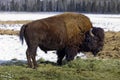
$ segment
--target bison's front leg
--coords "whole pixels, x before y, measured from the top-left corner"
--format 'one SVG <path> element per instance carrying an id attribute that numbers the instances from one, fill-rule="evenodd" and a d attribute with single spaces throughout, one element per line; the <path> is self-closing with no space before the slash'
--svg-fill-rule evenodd
<path id="1" fill-rule="evenodd" d="M 69 61 L 73 60 L 74 58 L 77 54 L 78 48 L 76 47 L 69 47 L 67 48 L 66 49 L 66 60 Z"/>
<path id="2" fill-rule="evenodd" d="M 58 58 L 57 63 L 58 65 L 62 65 L 62 59 L 64 58 L 65 54 L 65 50 L 63 49 L 61 50 L 57 50 L 57 54 Z"/>

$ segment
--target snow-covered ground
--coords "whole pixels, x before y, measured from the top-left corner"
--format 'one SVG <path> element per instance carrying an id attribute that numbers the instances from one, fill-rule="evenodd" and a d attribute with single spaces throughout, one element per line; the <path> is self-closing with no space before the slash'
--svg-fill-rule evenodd
<path id="1" fill-rule="evenodd" d="M 27 12 L 0 12 L 0 21 L 7 21 L 11 20 L 9 21 L 22 20 L 34 20 L 44 18 L 55 15 L 60 14 L 59 12 L 54 12 L 56 13 L 52 12 L 47 13 L 45 12 L 33 12 L 35 13 Z"/>
<path id="2" fill-rule="evenodd" d="M 20 29 L 23 24 L 0 24 L 0 29 L 4 29 L 5 31 L 5 29 L 14 30 L 20 30 Z"/>
<path id="3" fill-rule="evenodd" d="M 8 35 L 0 35 L 0 45 L 1 43 L 0 48 L 0 63 L 4 62 L 2 61 L 7 61 L 12 59 L 25 60 L 26 60 L 26 56 L 25 52 L 27 47 L 25 43 L 24 44 L 23 46 L 20 41 L 18 36 L 16 36 L 10 35 L 12 36 Z M 57 57 L 56 54 L 52 53 L 56 51 L 51 51 L 46 54 L 42 51 L 41 51 L 39 48 L 37 53 L 40 53 L 37 55 L 37 59 L 41 58 L 45 58 L 46 60 L 55 61 L 56 61 Z M 48 55 L 49 53 L 49 57 Z"/>
<path id="4" fill-rule="evenodd" d="M 26 56 L 25 52 L 27 47 L 25 43 L 25 41 L 23 45 L 21 43 L 19 39 L 19 36 L 11 35 L 0 35 L 0 64 L 4 62 L 9 61 L 12 59 L 22 60 L 26 60 Z M 57 54 L 56 56 L 55 51 L 50 51 L 47 53 L 45 53 L 38 48 L 37 51 L 37 60 L 41 58 L 42 58 L 49 61 L 56 62 L 57 60 Z M 82 58 L 87 58 L 83 55 L 85 54 L 80 53 L 82 54 L 78 54 L 78 56 L 82 56 Z"/>
<path id="5" fill-rule="evenodd" d="M 2 35 L 0 35 L 0 64 L 7 61 L 12 60 L 10 59 L 26 60 L 26 53 L 25 55 L 26 48 L 26 44 L 22 45 L 21 44 L 21 43 L 18 36 Z M 119 13 L 118 15 L 112 15 L 108 14 L 110 15 L 94 14 L 84 14 L 89 17 L 93 24 L 93 26 L 100 27 L 104 29 L 106 31 L 120 31 L 120 17 Z M 43 18 L 51 16 L 58 14 L 61 14 L 59 13 L 23 13 L 19 12 L 19 13 L 14 12 L 10 13 L 11 12 L 3 13 L 5 12 L 0 12 L 0 21 L 8 21 L 25 20 L 34 20 Z M 56 54 L 54 52 L 56 51 L 51 51 L 46 54 L 42 51 L 39 48 L 37 52 L 38 53 L 37 58 L 37 59 L 41 58 L 45 58 L 43 59 L 51 61 L 56 62 L 57 58 Z M 0 24 L 0 29 L 9 29 L 20 30 L 20 27 L 23 25 L 21 24 Z M 79 54 L 79 56 L 83 55 L 83 58 L 85 58 L 84 54 Z"/>

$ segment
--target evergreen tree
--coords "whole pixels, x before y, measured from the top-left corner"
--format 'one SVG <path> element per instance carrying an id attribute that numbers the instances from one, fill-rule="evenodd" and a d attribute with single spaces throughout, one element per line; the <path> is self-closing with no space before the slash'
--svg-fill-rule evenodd
<path id="1" fill-rule="evenodd" d="M 14 0 L 12 0 L 10 4 L 10 10 L 13 11 L 14 11 L 15 6 L 13 5 L 15 4 Z"/>
<path id="2" fill-rule="evenodd" d="M 7 0 L 9 1 L 4 0 L 0 0 L 0 10 L 5 11 L 76 11 L 74 12 L 78 11 L 82 12 L 97 13 L 120 13 L 120 0 Z M 5 1 L 7 2 L 4 2 Z"/>

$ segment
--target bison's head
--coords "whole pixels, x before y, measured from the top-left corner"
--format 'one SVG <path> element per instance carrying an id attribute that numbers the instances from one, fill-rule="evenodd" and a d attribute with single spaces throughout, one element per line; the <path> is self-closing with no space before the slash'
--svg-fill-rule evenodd
<path id="1" fill-rule="evenodd" d="M 85 38 L 82 44 L 82 45 L 79 46 L 80 49 L 78 50 L 81 52 L 92 52 L 94 56 L 96 56 L 98 52 L 102 50 L 103 49 L 104 41 L 104 30 L 101 28 L 99 28 L 93 27 L 91 30 L 85 33 Z"/>

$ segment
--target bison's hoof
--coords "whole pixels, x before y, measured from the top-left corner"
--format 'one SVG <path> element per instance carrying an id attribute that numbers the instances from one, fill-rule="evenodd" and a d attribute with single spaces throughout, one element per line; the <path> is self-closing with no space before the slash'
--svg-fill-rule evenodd
<path id="1" fill-rule="evenodd" d="M 58 59 L 57 64 L 59 66 L 61 66 L 62 65 L 62 61 L 59 61 Z"/>

